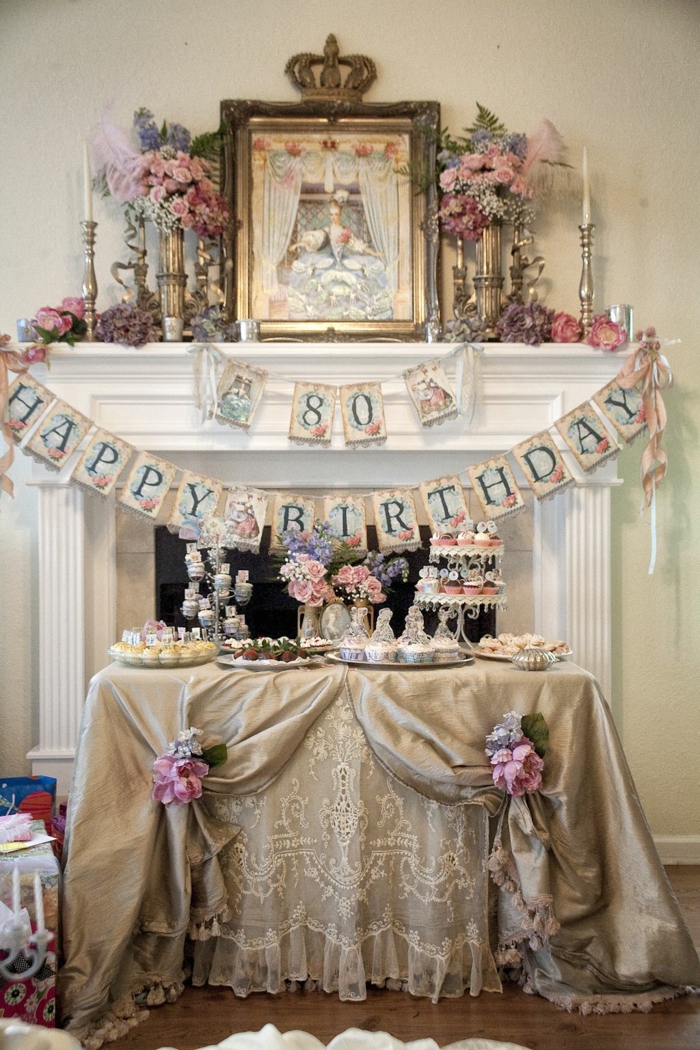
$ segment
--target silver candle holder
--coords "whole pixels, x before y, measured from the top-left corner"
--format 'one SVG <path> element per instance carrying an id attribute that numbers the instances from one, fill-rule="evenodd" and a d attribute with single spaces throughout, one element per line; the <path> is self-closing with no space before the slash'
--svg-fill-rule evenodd
<path id="1" fill-rule="evenodd" d="M 582 254 L 582 270 L 579 288 L 579 297 L 581 304 L 581 313 L 580 318 L 584 331 L 584 336 L 588 336 L 593 323 L 593 315 L 594 287 L 591 258 L 592 254 L 593 232 L 595 228 L 594 224 L 588 223 L 579 225 Z"/>
<path id="2" fill-rule="evenodd" d="M 86 330 L 84 341 L 90 342 L 95 341 L 94 332 L 96 320 L 96 303 L 98 288 L 94 264 L 95 231 L 98 224 L 93 221 L 86 220 L 81 222 L 81 227 L 83 232 L 84 252 L 85 262 L 82 289 L 85 306 L 85 314 Z"/>

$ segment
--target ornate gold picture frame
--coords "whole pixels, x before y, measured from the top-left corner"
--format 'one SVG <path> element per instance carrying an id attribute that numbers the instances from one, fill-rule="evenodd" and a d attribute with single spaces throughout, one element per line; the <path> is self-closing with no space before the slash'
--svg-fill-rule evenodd
<path id="1" fill-rule="evenodd" d="M 374 64 L 364 56 L 339 57 L 335 38 L 329 36 L 323 55 L 296 55 L 288 62 L 287 73 L 304 96 L 301 103 L 230 100 L 220 103 L 224 130 L 223 191 L 232 209 L 232 226 L 224 237 L 224 283 L 227 317 L 259 319 L 262 339 L 284 341 L 326 340 L 425 340 L 426 330 L 439 328 L 438 287 L 438 232 L 435 191 L 417 194 L 405 170 L 434 169 L 440 105 L 435 102 L 363 103 L 362 93 L 375 77 Z M 311 66 L 322 65 L 318 84 Z M 344 83 L 339 69 L 351 66 Z"/>

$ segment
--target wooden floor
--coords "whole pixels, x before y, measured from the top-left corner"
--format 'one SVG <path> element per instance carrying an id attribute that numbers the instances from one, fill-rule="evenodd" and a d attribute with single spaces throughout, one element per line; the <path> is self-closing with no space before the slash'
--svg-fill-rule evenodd
<path id="1" fill-rule="evenodd" d="M 518 987 L 509 986 L 502 995 L 485 993 L 475 999 L 467 995 L 457 1000 L 441 1000 L 438 1005 L 397 992 L 370 990 L 364 1003 L 341 1003 L 336 996 L 320 992 L 273 996 L 261 994 L 238 1000 L 229 989 L 188 987 L 177 1003 L 152 1010 L 148 1019 L 115 1045 L 115 1050 L 153 1050 L 165 1046 L 188 1050 L 215 1044 L 233 1032 L 257 1030 L 272 1022 L 281 1032 L 298 1029 L 312 1033 L 325 1043 L 345 1028 L 356 1027 L 372 1031 L 383 1030 L 404 1041 L 431 1036 L 440 1046 L 469 1037 L 483 1037 L 513 1042 L 534 1050 L 700 1050 L 700 997 L 688 996 L 657 1005 L 648 1015 L 639 1013 L 584 1017 L 563 1012 L 539 997 L 525 995 Z M 696 945 L 700 949 L 700 867 L 680 866 L 666 869 L 685 914 Z"/>

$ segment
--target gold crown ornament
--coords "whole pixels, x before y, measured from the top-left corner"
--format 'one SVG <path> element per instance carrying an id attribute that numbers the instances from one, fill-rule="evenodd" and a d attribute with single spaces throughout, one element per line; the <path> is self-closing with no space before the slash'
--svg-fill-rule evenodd
<path id="1" fill-rule="evenodd" d="M 369 57 L 362 55 L 341 56 L 335 35 L 329 34 L 322 54 L 303 53 L 292 56 L 285 67 L 285 72 L 293 84 L 300 90 L 303 100 L 333 100 L 360 101 L 364 93 L 376 79 L 377 73 L 375 64 Z M 318 79 L 311 66 L 322 66 Z M 344 80 L 340 66 L 350 67 Z"/>

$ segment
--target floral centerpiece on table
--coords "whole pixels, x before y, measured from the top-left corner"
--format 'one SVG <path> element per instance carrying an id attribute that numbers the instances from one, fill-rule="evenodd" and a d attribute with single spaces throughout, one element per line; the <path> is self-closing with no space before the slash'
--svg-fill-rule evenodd
<path id="1" fill-rule="evenodd" d="M 405 558 L 386 556 L 378 552 L 370 552 L 363 556 L 353 544 L 339 542 L 332 532 L 328 522 L 316 522 L 311 530 L 289 530 L 281 535 L 280 539 L 287 555 L 279 571 L 280 577 L 287 582 L 289 594 L 302 603 L 317 606 L 341 597 L 352 600 L 363 600 L 378 604 L 386 600 L 384 592 L 399 576 L 405 581 L 408 576 L 408 563 Z M 305 597 L 310 592 L 312 599 Z"/>
<path id="2" fill-rule="evenodd" d="M 548 166 L 561 164 L 563 141 L 552 123 L 545 119 L 531 136 L 509 132 L 499 118 L 485 107 L 477 102 L 477 118 L 462 137 L 454 138 L 447 129 L 441 132 L 438 145 L 436 177 L 440 199 L 439 217 L 442 227 L 446 232 L 471 241 L 479 241 L 486 226 L 493 222 L 526 224 L 534 217 L 530 202 L 535 192 L 542 184 Z"/>
<path id="3" fill-rule="evenodd" d="M 213 238 L 221 235 L 229 218 L 229 210 L 225 199 L 216 192 L 211 177 L 212 166 L 207 158 L 215 155 L 220 145 L 220 133 L 209 133 L 193 138 L 188 130 L 179 124 L 164 122 L 159 128 L 149 110 L 141 108 L 134 114 L 134 123 L 141 151 L 133 146 L 127 133 L 103 115 L 92 143 L 91 156 L 93 171 L 104 180 L 108 192 L 119 201 L 126 203 L 135 214 L 151 220 L 161 231 L 175 228 L 192 229 L 200 237 Z"/>
<path id="4" fill-rule="evenodd" d="M 504 715 L 504 721 L 494 727 L 492 733 L 487 736 L 485 753 L 489 756 L 494 784 L 514 797 L 520 797 L 527 792 L 538 791 L 542 785 L 543 760 L 548 746 L 549 734 L 547 723 L 541 714 L 525 715 L 512 711 Z"/>

